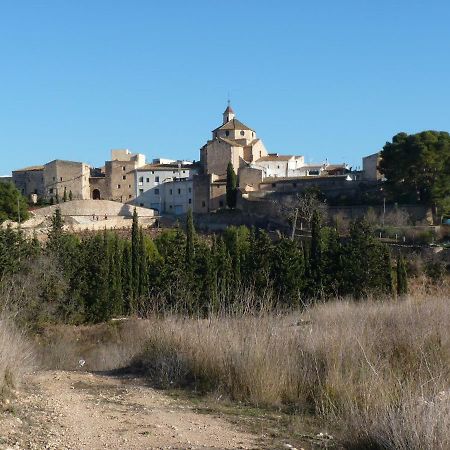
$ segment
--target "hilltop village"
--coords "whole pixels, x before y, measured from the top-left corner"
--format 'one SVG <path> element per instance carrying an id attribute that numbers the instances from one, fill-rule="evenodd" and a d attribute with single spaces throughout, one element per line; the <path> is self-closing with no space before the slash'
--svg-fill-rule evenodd
<path id="1" fill-rule="evenodd" d="M 301 192 L 309 188 L 319 189 L 332 201 L 348 200 L 359 195 L 362 189 L 376 190 L 381 177 L 377 169 L 378 153 L 363 158 L 362 171 L 353 171 L 346 163 L 306 163 L 304 156 L 271 153 L 253 129 L 238 120 L 232 108 L 229 104 L 223 113 L 222 122 L 212 133 L 211 139 L 201 147 L 199 161 L 177 160 L 163 158 L 153 159 L 149 162 L 144 154 L 131 152 L 126 149 L 113 149 L 110 158 L 103 167 L 91 167 L 83 162 L 56 160 L 44 164 L 13 170 L 12 181 L 21 193 L 34 204 L 53 204 L 68 200 L 109 200 L 151 209 L 160 215 L 184 215 L 190 208 L 196 214 L 206 214 L 226 208 L 227 168 L 230 162 L 237 177 L 237 206 L 244 211 L 265 210 L 264 199 L 274 196 L 280 198 Z"/>

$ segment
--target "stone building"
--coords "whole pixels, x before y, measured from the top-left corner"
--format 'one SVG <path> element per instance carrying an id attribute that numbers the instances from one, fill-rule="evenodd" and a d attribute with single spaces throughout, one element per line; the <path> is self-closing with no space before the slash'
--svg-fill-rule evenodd
<path id="1" fill-rule="evenodd" d="M 268 155 L 267 151 L 261 139 L 257 138 L 255 131 L 235 118 L 235 113 L 229 105 L 223 113 L 223 121 L 222 125 L 212 131 L 212 139 L 207 142 L 200 150 L 200 160 L 204 174 L 215 174 L 221 176 L 226 174 L 228 164 L 231 160 L 234 169 L 237 174 L 239 167 L 244 167 L 260 158 Z"/>
<path id="2" fill-rule="evenodd" d="M 32 195 L 36 195 L 39 197 L 44 197 L 46 192 L 44 182 L 44 165 L 38 166 L 32 166 L 16 170 L 12 172 L 12 180 L 18 190 L 26 197 L 30 199 Z"/>
<path id="3" fill-rule="evenodd" d="M 363 173 L 362 175 L 364 180 L 370 180 L 372 181 L 381 180 L 382 176 L 378 169 L 378 166 L 381 158 L 380 156 L 380 152 L 362 158 L 363 166 Z"/>
<path id="4" fill-rule="evenodd" d="M 134 200 L 136 195 L 135 188 L 136 181 L 135 178 L 136 174 L 135 170 L 145 165 L 145 155 L 141 154 L 132 154 L 129 150 L 123 149 L 119 149 L 111 151 L 111 161 L 106 161 L 104 170 L 105 176 L 105 186 L 106 192 L 102 195 L 101 191 L 92 190 L 92 198 L 105 198 L 109 200 L 119 201 L 125 203 L 129 202 Z M 100 186 L 99 181 L 96 186 Z"/>
<path id="5" fill-rule="evenodd" d="M 45 189 L 44 197 L 48 199 L 52 197 L 62 199 L 65 191 L 68 198 L 70 193 L 74 200 L 85 200 L 90 198 L 90 187 L 89 182 L 90 168 L 86 163 L 60 160 L 54 160 L 44 165 L 43 178 Z"/>

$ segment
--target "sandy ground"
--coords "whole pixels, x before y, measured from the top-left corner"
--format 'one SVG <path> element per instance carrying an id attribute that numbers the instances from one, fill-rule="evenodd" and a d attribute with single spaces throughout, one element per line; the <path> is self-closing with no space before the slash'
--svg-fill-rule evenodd
<path id="1" fill-rule="evenodd" d="M 237 430 L 235 426 L 219 417 L 196 413 L 188 403 L 177 401 L 158 391 L 144 385 L 138 380 L 80 372 L 45 371 L 29 375 L 26 380 L 24 391 L 20 393 L 5 413 L 0 415 L 0 449 L 55 449 L 85 450 L 110 449 L 258 449 L 257 436 Z"/>

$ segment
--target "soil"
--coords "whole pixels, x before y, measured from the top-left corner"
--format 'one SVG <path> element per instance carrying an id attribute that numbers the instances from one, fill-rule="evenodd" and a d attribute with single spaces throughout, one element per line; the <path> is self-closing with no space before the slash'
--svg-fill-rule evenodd
<path id="1" fill-rule="evenodd" d="M 121 376 L 84 372 L 52 371 L 39 371 L 26 377 L 24 385 L 12 401 L 3 401 L 3 411 L 0 415 L 0 449 L 73 450 L 120 449 L 230 449 L 296 448 L 286 441 L 267 441 L 267 435 L 245 426 L 245 416 L 241 420 L 227 420 L 226 416 L 213 410 L 206 413 L 200 411 L 194 402 L 152 388 L 145 384 L 144 380 L 130 376 Z M 301 447 L 297 445 L 298 450 L 319 447 L 307 445 Z M 328 447 L 325 442 L 318 442 L 320 448 Z"/>

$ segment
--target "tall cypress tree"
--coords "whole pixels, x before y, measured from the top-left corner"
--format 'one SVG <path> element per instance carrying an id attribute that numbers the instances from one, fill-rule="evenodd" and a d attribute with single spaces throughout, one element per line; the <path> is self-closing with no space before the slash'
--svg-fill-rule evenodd
<path id="1" fill-rule="evenodd" d="M 135 207 L 133 214 L 132 232 L 131 247 L 131 260 L 133 293 L 135 297 L 139 295 L 139 270 L 140 258 L 139 254 L 140 250 L 139 234 L 139 230 L 138 215 Z"/>
<path id="2" fill-rule="evenodd" d="M 145 243 L 145 237 L 141 226 L 139 233 L 139 284 L 138 291 L 141 302 L 148 296 L 149 288 L 149 279 L 148 262 L 147 251 Z M 139 306 L 140 306 L 142 310 L 142 302 Z"/>
<path id="3" fill-rule="evenodd" d="M 392 264 L 390 251 L 388 245 L 383 245 L 381 248 L 382 255 L 381 259 L 382 263 L 381 271 L 380 284 L 381 289 L 387 294 L 392 294 L 394 290 L 393 283 L 392 268 Z"/>
<path id="4" fill-rule="evenodd" d="M 194 226 L 192 209 L 189 208 L 186 219 L 186 250 L 185 257 L 186 267 L 187 271 L 191 272 L 193 271 L 195 246 L 195 230 Z"/>
<path id="5" fill-rule="evenodd" d="M 131 251 L 131 246 L 129 242 L 125 240 L 123 250 L 122 278 L 122 284 L 124 303 L 124 311 L 126 314 L 130 314 L 136 310 L 133 303 L 133 278 L 132 274 Z"/>
<path id="6" fill-rule="evenodd" d="M 406 267 L 404 259 L 400 254 L 397 259 L 397 271 L 396 269 L 397 277 L 397 293 L 399 296 L 404 295 L 406 294 L 408 289 L 407 284 L 407 274 Z"/>
<path id="7" fill-rule="evenodd" d="M 311 224 L 311 241 L 310 262 L 311 280 L 314 286 L 314 291 L 320 295 L 322 290 L 323 263 L 322 259 L 323 247 L 322 233 L 321 220 L 320 216 L 317 210 L 315 210 L 312 217 Z"/>
<path id="8" fill-rule="evenodd" d="M 226 191 L 226 199 L 227 205 L 230 209 L 234 209 L 236 205 L 237 195 L 237 177 L 232 164 L 230 160 L 227 167 Z"/>
<path id="9" fill-rule="evenodd" d="M 123 314 L 123 301 L 122 278 L 121 269 L 123 265 L 123 255 L 118 236 L 115 232 L 109 243 L 109 298 L 111 313 L 112 316 L 117 316 Z"/>
<path id="10" fill-rule="evenodd" d="M 68 197 L 67 196 L 67 189 L 68 188 L 64 187 L 63 200 L 63 202 L 67 202 Z"/>

